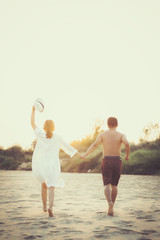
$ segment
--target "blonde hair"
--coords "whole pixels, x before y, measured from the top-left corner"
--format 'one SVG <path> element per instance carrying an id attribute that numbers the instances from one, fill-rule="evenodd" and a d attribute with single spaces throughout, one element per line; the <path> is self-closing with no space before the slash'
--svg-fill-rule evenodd
<path id="1" fill-rule="evenodd" d="M 46 133 L 46 137 L 49 138 L 51 138 L 53 135 L 53 131 L 55 130 L 55 126 L 53 121 L 51 120 L 46 120 L 44 124 L 43 129 L 44 129 Z"/>

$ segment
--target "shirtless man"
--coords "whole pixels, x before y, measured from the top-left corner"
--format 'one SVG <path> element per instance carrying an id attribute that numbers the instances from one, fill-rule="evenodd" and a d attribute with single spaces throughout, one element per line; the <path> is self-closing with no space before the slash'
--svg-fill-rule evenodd
<path id="1" fill-rule="evenodd" d="M 121 133 L 116 130 L 118 123 L 117 119 L 113 117 L 109 117 L 111 118 L 108 118 L 107 123 L 109 129 L 99 135 L 94 143 L 90 146 L 86 152 L 83 157 L 86 158 L 86 156 L 92 152 L 98 145 L 102 143 L 103 145 L 103 153 L 102 170 L 102 174 L 104 186 L 104 193 L 108 202 L 108 215 L 112 216 L 113 214 L 113 208 L 117 195 L 117 186 L 120 178 L 122 166 L 122 163 L 120 155 L 121 153 L 121 145 L 124 144 L 126 153 L 125 160 L 129 160 L 129 152 L 130 150 L 129 143 L 126 138 L 124 134 Z"/>

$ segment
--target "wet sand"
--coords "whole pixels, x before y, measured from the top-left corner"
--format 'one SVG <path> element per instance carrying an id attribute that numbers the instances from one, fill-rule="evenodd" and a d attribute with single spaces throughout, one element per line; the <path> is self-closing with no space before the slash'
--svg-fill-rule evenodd
<path id="1" fill-rule="evenodd" d="M 75 174 L 63 173 L 62 175 L 65 182 L 65 189 L 56 189 L 55 195 L 54 214 L 54 218 L 49 218 L 47 213 L 43 213 L 40 192 L 40 185 L 35 179 L 31 172 L 19 171 L 0 171 L 0 239 L 10 239 L 14 240 L 31 239 L 79 240 L 84 239 L 98 239 L 139 240 L 160 239 L 160 193 L 159 188 L 160 180 L 160 176 L 150 176 L 122 175 L 119 184 L 119 192 L 115 206 L 115 213 L 113 217 L 107 215 L 107 203 L 103 191 L 102 179 L 100 174 Z"/>

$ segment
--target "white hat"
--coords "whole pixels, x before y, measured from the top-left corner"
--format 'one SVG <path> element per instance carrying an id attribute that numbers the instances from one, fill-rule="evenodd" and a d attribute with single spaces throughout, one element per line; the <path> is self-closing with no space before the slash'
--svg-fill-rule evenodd
<path id="1" fill-rule="evenodd" d="M 44 103 L 42 99 L 41 98 L 37 98 L 34 103 L 34 106 L 37 111 L 42 112 L 43 112 L 44 108 Z"/>

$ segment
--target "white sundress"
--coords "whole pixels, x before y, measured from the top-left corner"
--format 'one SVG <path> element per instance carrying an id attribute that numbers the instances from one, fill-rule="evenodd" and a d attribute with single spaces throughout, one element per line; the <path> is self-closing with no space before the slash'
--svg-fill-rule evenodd
<path id="1" fill-rule="evenodd" d="M 75 149 L 63 140 L 59 135 L 55 134 L 53 134 L 52 138 L 46 138 L 46 134 L 45 132 L 41 130 L 36 126 L 36 128 L 34 132 L 37 138 L 37 142 L 32 158 L 32 170 L 34 174 L 41 184 L 42 183 L 46 183 L 47 187 L 51 187 L 52 186 L 62 188 L 64 187 L 64 183 L 63 180 L 60 175 L 61 171 L 59 156 L 59 150 L 62 149 L 68 154 L 72 157 L 74 156 L 77 151 L 76 149 Z"/>

